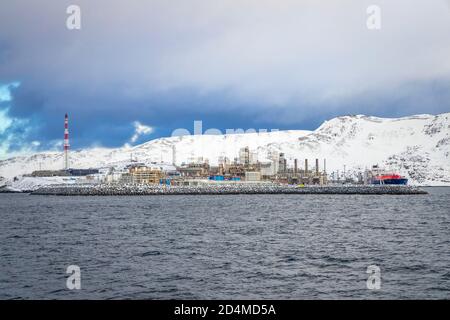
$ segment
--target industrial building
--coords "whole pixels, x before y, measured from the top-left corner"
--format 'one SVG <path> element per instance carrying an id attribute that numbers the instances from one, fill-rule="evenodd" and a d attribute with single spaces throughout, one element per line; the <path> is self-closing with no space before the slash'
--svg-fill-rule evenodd
<path id="1" fill-rule="evenodd" d="M 135 184 L 159 184 L 161 179 L 163 179 L 165 176 L 162 171 L 158 168 L 154 168 L 141 165 L 136 165 L 138 166 L 133 166 L 129 168 L 129 177 L 131 178 L 131 182 Z"/>
<path id="2" fill-rule="evenodd" d="M 266 181 L 289 184 L 316 185 L 326 185 L 328 181 L 326 169 L 326 159 L 323 160 L 323 169 L 319 165 L 319 159 L 315 159 L 315 165 L 310 167 L 309 159 L 304 159 L 304 167 L 300 168 L 298 159 L 291 160 L 290 165 L 284 153 L 270 152 L 267 157 L 268 161 L 260 162 L 256 153 L 251 151 L 248 146 L 240 149 L 237 157 L 231 162 L 228 158 L 221 156 L 218 160 L 218 167 L 210 166 L 208 162 L 199 163 L 199 162 L 189 164 L 176 168 L 180 173 L 181 179 L 201 179 L 212 182 L 225 181 L 240 181 L 247 182 Z"/>
<path id="3" fill-rule="evenodd" d="M 326 159 L 323 160 L 323 169 L 319 168 L 319 159 L 315 159 L 315 166 L 310 167 L 309 160 L 304 158 L 304 165 L 301 169 L 298 159 L 287 158 L 284 153 L 270 151 L 263 161 L 259 161 L 257 152 L 252 151 L 248 146 L 241 148 L 233 161 L 222 155 L 215 166 L 210 165 L 208 160 L 201 157 L 193 158 L 187 164 L 183 163 L 177 167 L 176 149 L 172 146 L 172 169 L 155 164 L 140 163 L 131 156 L 131 161 L 121 166 L 97 169 L 93 168 L 85 169 L 78 169 L 70 168 L 69 157 L 69 121 L 67 113 L 64 119 L 64 168 L 60 170 L 44 170 L 34 171 L 30 176 L 35 177 L 70 176 L 85 177 L 85 181 L 92 183 L 145 184 L 184 185 L 242 183 L 278 183 L 282 184 L 323 185 L 328 183 L 326 168 Z"/>
<path id="4" fill-rule="evenodd" d="M 97 174 L 99 173 L 99 169 L 68 169 L 66 170 L 40 170 L 34 171 L 29 175 L 27 176 L 36 177 L 48 177 L 67 176 L 75 176 L 79 177 Z"/>
<path id="5" fill-rule="evenodd" d="M 303 169 L 299 168 L 298 159 L 294 159 L 294 164 L 293 168 L 288 168 L 286 164 L 286 160 L 283 161 L 283 171 L 279 170 L 278 179 L 290 184 L 315 185 L 326 185 L 328 182 L 326 170 L 326 159 L 323 159 L 324 163 L 322 171 L 319 166 L 319 159 L 315 159 L 315 166 L 312 168 L 309 167 L 309 159 L 304 159 L 304 165 Z"/>
<path id="6" fill-rule="evenodd" d="M 246 171 L 245 174 L 245 181 L 250 182 L 254 182 L 261 181 L 261 172 L 257 171 Z"/>
<path id="7" fill-rule="evenodd" d="M 69 157 L 69 150 L 70 146 L 69 141 L 69 118 L 66 112 L 64 119 L 64 145 L 63 143 L 64 157 L 63 155 L 64 162 L 63 169 L 59 170 L 37 170 L 26 176 L 37 177 L 62 177 L 66 176 L 85 177 L 92 175 L 95 175 L 99 173 L 98 169 L 91 168 L 87 169 L 78 169 L 70 168 Z"/>

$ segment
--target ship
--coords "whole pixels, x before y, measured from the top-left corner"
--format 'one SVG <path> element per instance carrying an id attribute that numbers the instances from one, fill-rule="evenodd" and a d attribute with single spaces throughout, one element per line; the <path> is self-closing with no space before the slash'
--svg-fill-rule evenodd
<path id="1" fill-rule="evenodd" d="M 401 176 L 402 175 L 396 174 L 382 174 L 380 175 L 374 176 L 372 179 L 372 184 L 379 185 L 381 184 L 386 185 L 406 185 L 408 181 L 408 179 Z"/>
<path id="2" fill-rule="evenodd" d="M 372 171 L 371 184 L 378 185 L 405 185 L 408 183 L 408 179 L 404 177 L 397 173 L 388 173 L 383 170 L 382 170 L 377 166 L 373 166 Z"/>

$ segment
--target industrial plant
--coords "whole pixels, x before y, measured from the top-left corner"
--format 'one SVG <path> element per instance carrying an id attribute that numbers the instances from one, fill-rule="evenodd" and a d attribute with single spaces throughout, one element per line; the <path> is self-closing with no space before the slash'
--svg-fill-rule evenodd
<path id="1" fill-rule="evenodd" d="M 327 173 L 327 159 L 287 159 L 284 153 L 269 151 L 263 161 L 258 160 L 258 153 L 247 146 L 240 149 L 232 160 L 224 156 L 212 160 L 215 165 L 210 165 L 210 160 L 202 157 L 193 158 L 186 163 L 176 163 L 176 146 L 172 145 L 172 163 L 141 162 L 132 156 L 129 160 L 115 166 L 92 168 L 72 168 L 70 164 L 69 123 L 69 118 L 66 113 L 64 120 L 63 164 L 61 170 L 37 170 L 25 176 L 32 177 L 76 177 L 78 183 L 138 185 L 187 186 L 246 184 L 270 183 L 282 185 L 309 186 L 325 186 L 331 184 L 406 184 L 407 179 L 395 174 L 383 174 L 378 166 L 359 174 L 357 180 L 346 178 L 345 169 L 343 177 L 337 172 Z"/>

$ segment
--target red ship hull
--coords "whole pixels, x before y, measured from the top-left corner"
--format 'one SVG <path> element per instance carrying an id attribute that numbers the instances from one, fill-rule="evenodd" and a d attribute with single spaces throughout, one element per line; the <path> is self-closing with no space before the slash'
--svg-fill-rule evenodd
<path id="1" fill-rule="evenodd" d="M 372 184 L 377 184 L 396 185 L 406 185 L 408 181 L 409 180 L 397 174 L 389 174 L 391 175 L 385 174 L 387 175 L 381 175 L 377 176 L 372 179 Z"/>

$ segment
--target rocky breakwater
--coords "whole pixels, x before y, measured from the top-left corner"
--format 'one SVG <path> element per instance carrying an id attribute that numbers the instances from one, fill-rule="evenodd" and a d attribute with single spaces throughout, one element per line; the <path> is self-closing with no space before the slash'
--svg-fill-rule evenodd
<path id="1" fill-rule="evenodd" d="M 416 187 L 406 186 L 394 186 L 382 185 L 374 186 L 370 185 L 364 186 L 355 185 L 347 186 L 343 185 L 335 186 L 311 186 L 303 187 L 288 185 L 282 185 L 269 183 L 259 184 L 248 184 L 230 184 L 190 186 L 172 186 L 150 185 L 124 184 L 106 184 L 84 185 L 53 185 L 40 188 L 31 194 L 36 195 L 84 196 L 104 196 L 127 195 L 216 195 L 239 194 L 349 194 L 372 195 L 408 195 L 427 194 L 427 192 Z"/>

